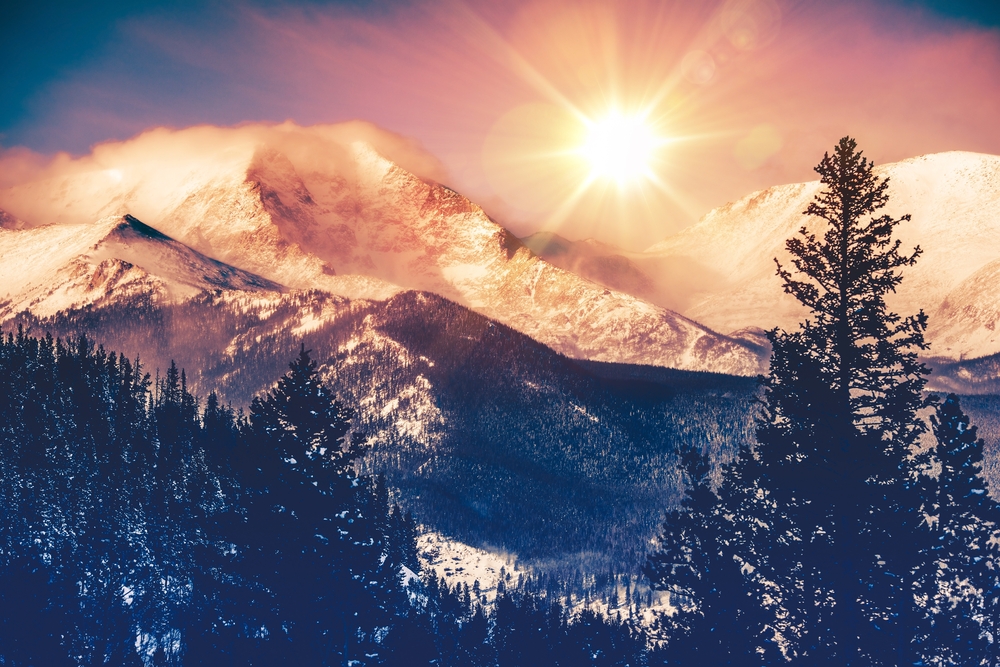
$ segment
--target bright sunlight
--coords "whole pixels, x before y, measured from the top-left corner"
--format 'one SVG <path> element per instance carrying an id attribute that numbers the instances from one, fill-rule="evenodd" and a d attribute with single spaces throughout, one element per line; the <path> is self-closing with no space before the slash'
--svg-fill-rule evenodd
<path id="1" fill-rule="evenodd" d="M 652 177 L 651 162 L 657 147 L 663 142 L 646 123 L 642 116 L 628 116 L 617 113 L 613 113 L 604 119 L 588 123 L 589 134 L 580 152 L 589 161 L 591 168 L 591 178 L 604 178 L 616 181 L 620 186 L 643 178 Z"/>

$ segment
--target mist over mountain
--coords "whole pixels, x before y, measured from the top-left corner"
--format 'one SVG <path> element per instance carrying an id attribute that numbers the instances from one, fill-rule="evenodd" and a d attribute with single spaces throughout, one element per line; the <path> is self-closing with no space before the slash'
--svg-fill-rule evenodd
<path id="1" fill-rule="evenodd" d="M 85 223 L 102 216 L 128 213 L 200 253 L 290 288 L 320 289 L 346 297 L 383 299 L 405 288 L 433 292 L 507 324 L 562 353 L 583 359 L 752 375 L 763 369 L 763 351 L 751 343 L 720 335 L 690 319 L 623 292 L 608 289 L 543 261 L 469 200 L 429 178 L 415 175 L 379 152 L 379 141 L 349 125 L 302 128 L 289 125 L 230 129 L 198 128 L 169 133 L 160 129 L 119 144 L 104 144 L 89 158 L 66 165 L 55 164 L 0 191 L 0 207 L 30 227 L 71 222 Z"/>
<path id="2" fill-rule="evenodd" d="M 374 446 L 365 466 L 386 475 L 403 500 L 429 528 L 473 545 L 504 549 L 552 571 L 633 571 L 638 567 L 666 507 L 680 496 L 674 461 L 679 447 L 695 446 L 722 462 L 748 438 L 754 382 L 749 379 L 600 363 L 608 360 L 751 375 L 761 368 L 763 348 L 757 343 L 721 336 L 677 314 L 547 263 L 467 200 L 427 175 L 418 176 L 382 155 L 399 153 L 399 146 L 345 126 L 307 130 L 285 127 L 226 131 L 205 127 L 166 135 L 158 130 L 121 145 L 99 146 L 92 158 L 37 172 L 0 193 L 5 208 L 0 245 L 6 292 L 0 315 L 5 328 L 70 337 L 85 333 L 102 346 L 142 360 L 149 369 L 166 369 L 172 361 L 187 369 L 189 386 L 203 396 L 214 390 L 239 407 L 276 381 L 303 342 L 311 347 L 333 389 L 358 411 L 356 427 Z M 400 162 L 427 167 L 404 152 Z M 585 366 L 571 357 L 598 360 Z"/>

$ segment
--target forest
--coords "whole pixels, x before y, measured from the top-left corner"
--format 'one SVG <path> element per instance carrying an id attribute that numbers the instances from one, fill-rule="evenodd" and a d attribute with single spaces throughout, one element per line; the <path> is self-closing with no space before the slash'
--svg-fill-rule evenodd
<path id="1" fill-rule="evenodd" d="M 175 306 L 133 303 L 67 313 L 43 320 L 25 317 L 18 321 L 27 329 L 69 338 L 82 334 L 132 358 L 138 355 L 152 369 L 169 367 L 172 359 L 187 370 L 188 385 L 194 393 L 218 391 L 220 402 L 248 407 L 256 391 L 277 381 L 304 340 L 331 390 L 357 411 L 351 430 L 362 433 L 369 445 L 360 463 L 366 472 L 384 476 L 400 505 L 423 523 L 463 543 L 510 552 L 540 576 L 582 581 L 580 594 L 597 594 L 604 586 L 593 579 L 614 573 L 641 580 L 641 564 L 667 510 L 684 497 L 677 452 L 695 446 L 721 464 L 752 438 L 756 379 L 569 359 L 514 330 L 436 295 L 406 291 L 384 302 L 343 303 L 327 295 L 291 295 L 274 308 L 233 306 L 225 296 L 209 295 Z M 314 330 L 295 336 L 299 318 L 325 309 L 337 314 Z M 241 332 L 231 344 L 230 331 Z"/>
<path id="2" fill-rule="evenodd" d="M 391 504 L 382 480 L 356 473 L 353 464 L 364 446 L 348 433 L 353 411 L 328 392 L 305 348 L 273 390 L 255 399 L 246 415 L 220 405 L 214 393 L 201 405 L 187 389 L 185 372 L 171 366 L 163 378 L 152 380 L 139 363 L 94 347 L 84 337 L 68 343 L 21 334 L 7 336 L 0 345 L 0 430 L 3 440 L 0 500 L 4 507 L 0 561 L 0 665 L 414 665 L 634 664 L 646 649 L 641 636 L 625 623 L 586 612 L 573 617 L 556 602 L 501 582 L 489 604 L 477 585 L 452 587 L 419 570 L 413 519 Z"/>
<path id="3" fill-rule="evenodd" d="M 927 393 L 925 314 L 897 315 L 885 303 L 922 251 L 905 251 L 892 234 L 903 219 L 878 214 L 888 201 L 887 183 L 847 137 L 816 167 L 826 189 L 806 210 L 811 224 L 787 242 L 793 266 L 776 265 L 783 288 L 811 311 L 796 331 L 772 330 L 771 370 L 754 385 L 715 378 L 577 364 L 534 348 L 483 318 L 423 317 L 414 304 L 425 296 L 406 295 L 378 331 L 407 342 L 405 363 L 453 358 L 425 376 L 448 388 L 432 404 L 448 417 L 467 409 L 461 434 L 446 450 L 455 463 L 437 461 L 439 500 L 426 506 L 439 517 L 472 506 L 445 487 L 461 488 L 483 471 L 485 499 L 495 499 L 480 530 L 515 538 L 518 522 L 536 545 L 547 536 L 584 548 L 595 539 L 579 526 L 614 527 L 642 503 L 660 502 L 662 523 L 653 549 L 619 549 L 644 579 L 612 572 L 583 586 L 570 568 L 499 581 L 495 589 L 449 584 L 422 570 L 416 549 L 417 524 L 404 502 L 434 486 L 404 475 L 421 442 L 373 454 L 389 431 L 361 421 L 360 401 L 341 387 L 369 383 L 375 365 L 351 366 L 350 350 L 334 357 L 325 375 L 305 343 L 278 382 L 237 410 L 214 393 L 199 401 L 177 364 L 151 378 L 142 364 L 79 337 L 64 341 L 17 331 L 0 340 L 0 597 L 0 664 L 9 665 L 640 665 L 1000 665 L 1000 510 L 984 478 L 984 443 L 957 396 Z M 615 497 L 614 479 L 635 460 L 661 469 L 675 465 L 680 477 Z M 565 525 L 533 526 L 544 480 L 560 492 L 590 498 L 566 506 Z M 492 352 L 521 363 L 482 382 Z M 510 506 L 496 488 L 526 480 L 525 494 Z M 572 444 L 561 457 L 532 441 L 538 439 Z M 380 338 L 382 357 L 400 364 L 400 352 Z M 696 437 L 654 439 L 653 428 Z M 701 423 L 694 415 L 702 405 L 719 411 Z M 607 614 L 586 605 L 599 590 Z M 562 424 L 545 423 L 544 414 L 567 413 Z M 618 542 L 636 534 L 634 527 L 606 538 Z M 669 604 L 649 609 L 653 590 Z"/>

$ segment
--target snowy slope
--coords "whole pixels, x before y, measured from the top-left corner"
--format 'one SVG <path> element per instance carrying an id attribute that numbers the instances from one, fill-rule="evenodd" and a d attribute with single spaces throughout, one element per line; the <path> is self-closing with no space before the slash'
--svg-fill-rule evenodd
<path id="1" fill-rule="evenodd" d="M 685 256 L 659 255 L 627 250 L 592 239 L 570 240 L 552 232 L 538 232 L 522 239 L 525 245 L 547 262 L 613 290 L 620 291 L 661 307 L 683 313 L 691 304 L 693 293 L 706 291 L 719 283 L 719 276 Z"/>
<path id="2" fill-rule="evenodd" d="M 404 288 L 434 292 L 505 323 L 569 356 L 751 375 L 762 369 L 762 350 L 747 342 L 722 336 L 696 322 L 631 295 L 609 289 L 539 259 L 472 202 L 444 186 L 407 171 L 375 149 L 372 143 L 326 128 L 301 128 L 287 124 L 260 130 L 248 140 L 245 129 L 214 129 L 213 141 L 194 141 L 209 130 L 200 127 L 171 133 L 159 129 L 125 143 L 100 146 L 100 169 L 82 167 L 28 181 L 0 192 L 0 206 L 33 225 L 129 212 L 204 254 L 292 288 L 320 289 L 351 298 L 385 299 Z M 40 197 L 54 203 L 46 212 L 31 208 Z"/>
<path id="3" fill-rule="evenodd" d="M 106 218 L 93 224 L 50 225 L 27 229 L 0 228 L 0 282 L 6 291 L 0 317 L 4 318 L 26 310 L 42 318 L 66 309 L 103 304 L 140 295 L 147 295 L 158 300 L 177 301 L 192 297 L 205 290 L 282 291 L 281 286 L 258 276 L 211 259 L 168 237 L 130 216 Z"/>
<path id="4" fill-rule="evenodd" d="M 918 245 L 924 250 L 916 266 L 906 270 L 900 291 L 890 298 L 890 305 L 903 314 L 922 309 L 930 315 L 929 337 L 933 354 L 955 358 L 991 355 L 1000 351 L 1000 337 L 993 333 L 1000 320 L 1000 182 L 1000 156 L 955 152 L 924 156 L 878 167 L 879 174 L 890 178 L 890 202 L 885 211 L 895 216 L 910 213 L 913 219 L 897 227 L 904 251 Z M 646 250 L 650 259 L 695 261 L 707 275 L 717 276 L 715 284 L 704 283 L 683 313 L 720 331 L 731 331 L 748 326 L 793 328 L 805 313 L 792 298 L 782 293 L 773 258 L 790 263 L 783 244 L 803 225 L 815 225 L 812 219 L 802 214 L 821 186 L 816 182 L 772 187 L 710 212 L 698 224 Z"/>
<path id="5" fill-rule="evenodd" d="M 317 286 L 343 294 L 326 276 L 366 276 L 403 288 L 435 292 L 505 323 L 569 356 L 744 374 L 756 373 L 761 366 L 757 349 L 720 336 L 691 321 L 626 294 L 610 291 L 538 259 L 471 201 L 441 185 L 424 181 L 397 166 L 362 141 L 347 145 L 348 166 L 326 163 L 300 173 L 286 156 L 270 148 L 257 148 L 247 169 L 246 183 L 237 190 L 249 194 L 272 223 L 263 229 L 295 248 L 306 248 L 319 264 L 296 270 L 296 283 L 290 276 L 270 274 L 298 287 Z M 180 238 L 206 235 L 202 205 L 193 216 L 191 200 L 170 214 L 168 223 Z M 283 266 L 279 250 L 286 247 L 258 232 L 259 254 L 269 253 L 274 266 Z M 234 263 L 244 262 L 243 255 L 225 251 L 219 243 L 211 249 Z M 229 195 L 218 191 L 200 196 L 199 201 L 218 201 Z M 380 298 L 381 294 L 354 293 L 346 295 Z M 260 263 L 254 269 L 269 275 Z"/>
<path id="6" fill-rule="evenodd" d="M 591 239 L 572 241 L 552 232 L 538 232 L 520 240 L 533 252 L 550 264 L 571 272 L 613 290 L 620 291 L 657 304 L 661 303 L 658 285 L 628 257 L 629 253 L 619 248 Z"/>

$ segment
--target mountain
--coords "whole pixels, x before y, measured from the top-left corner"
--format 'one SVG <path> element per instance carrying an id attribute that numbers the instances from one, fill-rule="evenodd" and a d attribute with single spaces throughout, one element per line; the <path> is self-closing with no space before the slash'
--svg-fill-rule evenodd
<path id="1" fill-rule="evenodd" d="M 952 359 L 982 357 L 1000 353 L 1000 336 L 995 333 L 1000 318 L 1000 156 L 958 152 L 922 156 L 876 167 L 877 174 L 890 179 L 888 213 L 896 217 L 909 213 L 913 218 L 897 227 L 904 251 L 919 245 L 923 252 L 916 265 L 903 271 L 904 279 L 897 294 L 892 296 L 889 305 L 904 315 L 923 309 L 930 317 L 928 333 L 932 355 Z M 658 261 L 689 261 L 697 264 L 703 274 L 714 277 L 695 288 L 689 304 L 682 312 L 716 330 L 729 332 L 746 326 L 794 328 L 806 313 L 792 297 L 781 292 L 773 257 L 787 266 L 791 263 L 783 244 L 803 226 L 818 230 L 817 220 L 801 215 L 820 188 L 818 181 L 771 187 L 714 210 L 695 225 L 647 249 L 643 255 Z"/>
<path id="2" fill-rule="evenodd" d="M 228 129 L 199 128 L 177 131 L 156 130 L 119 144 L 106 144 L 70 168 L 60 163 L 0 191 L 0 206 L 30 226 L 88 221 L 112 214 L 131 214 L 200 253 L 293 289 L 319 289 L 349 298 L 385 299 L 402 290 L 430 291 L 508 325 L 560 352 L 576 358 L 751 375 L 761 371 L 766 351 L 747 340 L 727 337 L 677 313 L 621 291 L 609 289 L 542 260 L 472 202 L 439 183 L 406 170 L 350 126 L 299 127 L 289 124 Z"/>
<path id="3" fill-rule="evenodd" d="M 187 370 L 188 385 L 202 394 L 217 388 L 224 400 L 245 406 L 252 395 L 276 381 L 303 342 L 320 363 L 321 372 L 345 403 L 358 411 L 355 426 L 372 448 L 365 464 L 372 470 L 385 475 L 401 501 L 424 525 L 462 543 L 514 553 L 523 564 L 568 577 L 577 569 L 587 572 L 636 571 L 665 511 L 679 497 L 682 482 L 676 470 L 677 452 L 693 446 L 722 462 L 750 438 L 755 391 L 754 379 L 666 369 L 571 360 L 506 326 L 432 293 L 405 291 L 385 300 L 352 300 L 318 291 L 258 292 L 216 290 L 181 301 L 156 300 L 137 296 L 42 317 L 23 313 L 6 324 L 64 337 L 83 333 L 106 347 L 143 360 L 148 370 L 165 367 L 172 359 Z"/>
<path id="4" fill-rule="evenodd" d="M 592 239 L 571 240 L 551 232 L 538 232 L 520 240 L 532 251 L 547 262 L 611 289 L 626 293 L 658 306 L 683 313 L 691 304 L 693 295 L 721 284 L 719 275 L 690 258 L 682 256 L 658 255 L 628 250 Z"/>
<path id="5" fill-rule="evenodd" d="M 283 286 L 209 258 L 148 226 L 127 214 L 122 217 L 109 217 L 92 224 L 51 225 L 27 229 L 8 228 L 9 215 L 0 229 L 0 283 L 7 291 L 0 309 L 0 320 L 26 311 L 42 317 L 86 306 L 100 306 L 139 295 L 156 300 L 175 301 L 190 298 L 206 290 L 240 290 L 246 292 L 283 291 Z"/>
<path id="6" fill-rule="evenodd" d="M 520 240 L 536 255 L 552 265 L 576 274 L 600 285 L 655 303 L 659 300 L 658 285 L 627 257 L 627 251 L 592 239 L 572 241 L 552 232 L 538 232 Z"/>
<path id="7" fill-rule="evenodd" d="M 591 242 L 575 246 L 552 236 L 535 254 L 465 198 L 388 160 L 369 142 L 329 140 L 320 156 L 311 142 L 284 143 L 265 133 L 241 144 L 224 131 L 215 143 L 167 133 L 168 140 L 188 141 L 176 163 L 148 158 L 146 139 L 127 146 L 132 155 L 95 153 L 104 162 L 59 175 L 47 174 L 0 192 L 0 201 L 13 210 L 0 219 L 0 276 L 7 292 L 0 314 L 7 332 L 19 326 L 59 336 L 86 334 L 109 349 L 143 359 L 148 369 L 163 369 L 173 360 L 188 370 L 189 386 L 203 395 L 213 389 L 238 406 L 278 379 L 302 343 L 311 348 L 331 386 L 357 411 L 356 427 L 371 446 L 368 469 L 386 475 L 401 501 L 433 530 L 469 545 L 510 551 L 540 570 L 555 572 L 635 571 L 667 507 L 680 497 L 677 453 L 694 446 L 721 463 L 752 437 L 756 384 L 749 378 L 671 369 L 665 365 L 751 371 L 766 348 L 755 318 L 735 318 L 725 337 L 672 312 L 554 266 L 537 255 L 560 254 L 579 258 L 621 256 L 628 262 L 612 263 L 620 275 L 651 274 L 650 264 Z M 735 268 L 752 279 L 755 256 L 736 247 L 741 236 L 759 241 L 759 256 L 788 236 L 767 216 L 806 205 L 808 184 L 781 188 L 744 201 L 728 221 L 734 228 L 754 221 L 758 228 L 730 231 L 717 211 L 703 221 L 705 235 L 672 240 L 647 255 L 670 266 L 707 262 L 699 276 L 721 276 L 728 242 Z M 699 284 L 693 308 L 711 304 L 713 279 Z M 761 303 L 741 303 L 745 314 L 774 317 Z M 120 208 L 158 217 L 154 227 Z M 648 365 L 602 362 L 602 357 L 655 363 Z M 972 280 L 992 259 L 957 282 Z M 53 207 L 32 210 L 32 200 Z M 990 409 L 986 399 L 972 409 Z"/>
<path id="8" fill-rule="evenodd" d="M 896 217 L 908 213 L 913 217 L 898 228 L 904 249 L 920 246 L 923 252 L 915 267 L 906 269 L 899 293 L 890 297 L 890 305 L 905 315 L 923 309 L 929 316 L 929 362 L 935 371 L 930 384 L 936 390 L 970 393 L 995 392 L 1000 384 L 1000 338 L 995 331 L 1000 324 L 1000 190 L 1000 156 L 955 152 L 925 156 L 877 167 L 877 172 L 890 179 L 890 213 Z M 817 222 L 801 214 L 820 190 L 818 181 L 772 187 L 711 211 L 697 224 L 639 253 L 588 240 L 573 241 L 545 231 L 525 238 L 523 242 L 548 261 L 597 282 L 679 312 L 731 337 L 766 348 L 765 329 L 777 326 L 792 330 L 807 313 L 791 296 L 782 293 L 773 258 L 791 265 L 783 244 L 803 225 L 815 229 Z"/>
<path id="9" fill-rule="evenodd" d="M 130 215 L 105 217 L 98 222 L 25 226 L 9 215 L 0 231 L 0 274 L 8 291 L 1 312 L 7 332 L 20 328 L 66 338 L 83 334 L 107 349 L 141 360 L 152 373 L 174 362 L 187 370 L 188 386 L 203 396 L 212 390 L 239 407 L 280 377 L 302 343 L 311 348 L 332 388 L 357 411 L 356 427 L 373 447 L 365 465 L 388 478 L 401 500 L 426 526 L 462 543 L 516 553 L 521 562 L 568 578 L 575 571 L 635 571 L 667 508 L 680 494 L 675 462 L 678 450 L 697 446 L 721 462 L 749 438 L 755 384 L 752 379 L 666 369 L 573 360 L 501 323 L 434 293 L 398 289 L 388 299 L 352 299 L 324 290 L 289 287 L 210 257 Z M 517 246 L 526 261 L 541 261 Z M 250 234 L 244 243 L 260 242 Z"/>

